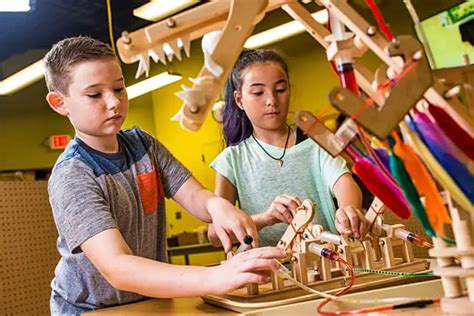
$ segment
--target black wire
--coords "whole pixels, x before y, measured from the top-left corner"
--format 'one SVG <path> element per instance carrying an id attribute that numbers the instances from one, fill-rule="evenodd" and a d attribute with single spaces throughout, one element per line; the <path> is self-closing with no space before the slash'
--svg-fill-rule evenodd
<path id="1" fill-rule="evenodd" d="M 266 154 L 271 158 L 274 160 L 279 161 L 281 161 L 283 158 L 285 156 L 288 143 L 291 132 L 291 130 L 290 126 L 287 125 L 288 129 L 288 132 L 285 144 L 284 150 L 282 154 L 279 158 L 274 157 L 265 150 L 264 148 L 258 141 L 252 133 L 252 137 L 258 145 L 264 152 Z"/>

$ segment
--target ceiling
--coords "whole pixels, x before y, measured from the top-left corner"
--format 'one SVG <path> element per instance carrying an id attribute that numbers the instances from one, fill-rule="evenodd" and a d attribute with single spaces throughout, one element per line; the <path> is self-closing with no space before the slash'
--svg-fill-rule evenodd
<path id="1" fill-rule="evenodd" d="M 0 13 L 0 80 L 36 61 L 41 58 L 48 49 L 56 42 L 67 37 L 81 35 L 87 35 L 109 43 L 107 20 L 107 0 L 31 0 L 33 9 L 29 12 L 13 13 Z M 132 10 L 150 1 L 148 0 L 110 0 L 112 12 L 114 38 L 118 38 L 124 30 L 133 31 L 151 23 L 135 17 Z M 419 11 L 421 19 L 425 14 L 433 14 L 431 7 L 438 9 L 447 7 L 455 2 L 463 2 L 458 0 L 413 0 L 415 6 Z M 358 10 L 370 15 L 364 0 L 348 0 Z M 390 16 L 391 12 L 386 8 L 387 4 L 402 2 L 401 0 L 394 1 L 376 0 L 386 15 Z M 272 12 L 270 20 L 279 21 L 278 15 L 287 16 L 282 12 Z M 266 23 L 261 23 L 255 27 L 257 31 Z M 40 51 L 35 54 L 29 53 L 35 50 Z M 405 11 L 401 4 L 397 4 Z M 311 5 L 316 7 L 313 2 Z"/>
<path id="2" fill-rule="evenodd" d="M 0 13 L 0 64 L 10 57 L 23 54 L 33 49 L 47 50 L 56 42 L 67 37 L 81 35 L 87 35 L 109 43 L 106 0 L 32 0 L 32 10 L 28 12 Z M 111 0 L 114 38 L 118 38 L 123 30 L 134 30 L 151 23 L 133 16 L 132 10 L 148 2 L 148 0 Z M 0 67 L 0 79 L 8 75 L 2 73 Z M 19 65 L 19 69 L 27 65 Z M 38 59 L 24 62 L 33 62 Z"/>

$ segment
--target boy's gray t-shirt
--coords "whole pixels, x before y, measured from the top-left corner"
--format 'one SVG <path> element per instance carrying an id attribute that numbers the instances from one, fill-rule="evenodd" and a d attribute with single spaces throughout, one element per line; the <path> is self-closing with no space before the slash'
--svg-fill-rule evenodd
<path id="1" fill-rule="evenodd" d="M 230 181 L 236 189 L 240 208 L 252 215 L 266 211 L 277 196 L 283 194 L 295 196 L 302 200 L 311 199 L 316 206 L 316 214 L 314 222 L 322 225 L 332 232 L 337 233 L 335 226 L 335 206 L 333 200 L 333 187 L 336 181 L 344 174 L 349 172 L 344 159 L 340 157 L 333 158 L 315 142 L 309 138 L 286 150 L 282 167 L 264 152 L 251 136 L 237 145 L 225 148 L 211 164 L 211 167 Z M 280 223 L 261 229 L 259 233 L 261 246 L 276 246 L 288 226 L 287 224 Z M 283 148 L 260 142 L 261 146 L 274 157 L 281 156 Z"/>
<path id="2" fill-rule="evenodd" d="M 100 274 L 80 249 L 81 244 L 90 238 L 108 229 L 118 229 L 134 255 L 168 263 L 166 248 L 166 219 L 164 197 L 171 198 L 190 176 L 189 171 L 171 155 L 169 151 L 158 141 L 138 128 L 128 130 L 119 132 L 118 137 L 121 152 L 114 154 L 106 154 L 94 150 L 77 138 L 73 139 L 55 164 L 48 187 L 54 217 L 59 235 L 57 244 L 61 257 L 56 269 L 52 285 L 51 310 L 52 314 L 79 314 L 88 310 L 132 302 L 144 299 L 143 295 L 116 290 Z"/>

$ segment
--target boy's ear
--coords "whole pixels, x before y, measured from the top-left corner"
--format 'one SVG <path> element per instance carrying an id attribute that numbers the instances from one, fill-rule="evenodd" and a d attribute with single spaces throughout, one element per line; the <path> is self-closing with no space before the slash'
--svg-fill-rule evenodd
<path id="1" fill-rule="evenodd" d="M 235 102 L 238 107 L 242 110 L 243 110 L 242 101 L 242 96 L 240 92 L 236 90 L 235 90 L 233 95 L 234 97 Z"/>
<path id="2" fill-rule="evenodd" d="M 69 114 L 64 105 L 64 101 L 63 97 L 59 92 L 55 91 L 52 91 L 47 94 L 46 99 L 50 107 L 56 112 L 61 115 L 66 116 Z"/>

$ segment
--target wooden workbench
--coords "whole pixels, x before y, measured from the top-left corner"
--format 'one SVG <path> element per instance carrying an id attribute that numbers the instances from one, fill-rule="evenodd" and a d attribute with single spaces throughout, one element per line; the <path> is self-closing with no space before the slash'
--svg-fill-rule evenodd
<path id="1" fill-rule="evenodd" d="M 153 299 L 141 302 L 89 312 L 86 316 L 121 315 L 217 315 L 236 315 L 237 313 L 217 307 L 206 304 L 199 298 L 180 298 L 176 299 Z M 404 296 L 414 296 L 439 297 L 443 294 L 440 279 L 422 282 L 357 293 L 348 295 L 349 297 L 358 298 L 374 298 Z M 316 306 L 323 300 L 320 299 L 289 305 L 246 312 L 240 315 L 259 315 L 263 316 L 270 315 L 316 315 Z M 408 309 L 385 312 L 380 315 L 388 315 L 395 314 L 425 316 L 442 315 L 452 315 L 445 313 L 443 314 L 439 304 L 419 309 Z M 331 303 L 325 310 L 337 310 L 335 305 Z M 356 308 L 362 308 L 358 306 Z"/>
<path id="2" fill-rule="evenodd" d="M 215 247 L 208 243 L 203 244 L 195 244 L 182 246 L 172 247 L 167 248 L 169 258 L 176 256 L 184 256 L 184 260 L 186 265 L 190 265 L 189 259 L 189 255 L 195 254 L 199 254 L 213 252 L 222 252 L 223 259 L 225 259 L 225 255 L 223 247 Z"/>

